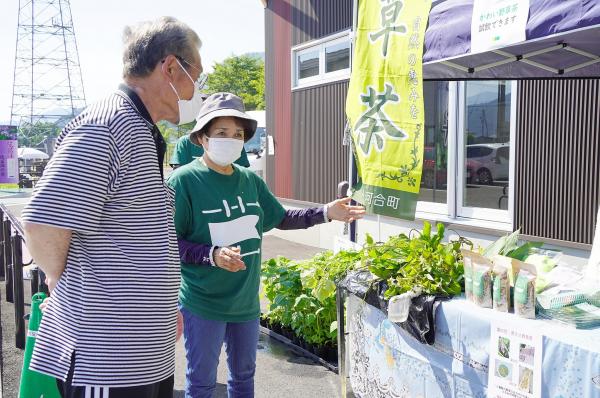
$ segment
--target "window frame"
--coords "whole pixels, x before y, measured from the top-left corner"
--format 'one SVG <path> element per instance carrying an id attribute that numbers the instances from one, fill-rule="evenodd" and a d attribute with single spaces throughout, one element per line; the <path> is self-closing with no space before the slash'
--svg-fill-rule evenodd
<path id="1" fill-rule="evenodd" d="M 292 91 L 305 88 L 349 79 L 351 74 L 352 52 L 352 43 L 351 30 L 346 30 L 332 35 L 296 46 L 291 49 L 291 65 L 292 69 L 291 78 L 291 85 Z M 326 66 L 326 52 L 327 48 L 343 43 L 347 43 L 349 48 L 349 64 L 348 68 L 343 69 L 331 72 L 325 72 Z M 317 51 L 319 55 L 319 75 L 301 79 L 298 76 L 298 63 L 299 57 L 305 54 L 311 53 Z"/>
<path id="2" fill-rule="evenodd" d="M 416 212 L 417 217 L 423 219 L 440 219 L 440 217 L 447 217 L 451 216 L 450 207 L 452 186 L 454 182 L 449 176 L 454 175 L 454 156 L 452 148 L 452 137 L 454 133 L 453 125 L 455 116 L 457 116 L 451 110 L 455 99 L 452 97 L 453 86 L 457 82 L 449 81 L 448 86 L 449 93 L 448 94 L 448 141 L 447 146 L 448 148 L 447 159 L 446 195 L 446 202 L 444 203 L 421 201 L 417 201 Z"/>
<path id="3" fill-rule="evenodd" d="M 510 128 L 508 206 L 508 210 L 500 210 L 463 206 L 465 183 L 465 166 L 466 150 L 463 149 L 465 144 L 466 102 L 466 81 L 450 81 L 448 88 L 448 135 L 447 204 L 421 201 L 417 202 L 417 217 L 423 219 L 431 219 L 439 221 L 478 226 L 497 230 L 512 231 L 514 222 L 514 200 L 516 152 L 516 128 L 517 114 L 518 82 L 513 80 L 509 82 L 511 88 L 510 121 Z"/>
<path id="4" fill-rule="evenodd" d="M 457 187 L 456 194 L 457 216 L 463 218 L 505 223 L 512 223 L 513 208 L 509 199 L 508 210 L 502 210 L 464 206 L 464 190 L 466 183 L 465 169 L 466 151 L 462 148 L 466 148 L 465 135 L 466 120 L 465 116 L 466 110 L 466 82 L 461 82 L 461 90 L 459 95 L 460 101 L 458 111 L 463 114 L 460 120 L 461 124 L 458 126 L 457 137 Z M 511 196 L 514 191 L 514 165 L 515 163 L 514 154 L 516 119 L 516 99 L 515 95 L 516 85 L 516 81 L 510 81 L 511 92 L 510 117 L 510 140 L 509 179 L 509 190 L 508 195 Z"/>

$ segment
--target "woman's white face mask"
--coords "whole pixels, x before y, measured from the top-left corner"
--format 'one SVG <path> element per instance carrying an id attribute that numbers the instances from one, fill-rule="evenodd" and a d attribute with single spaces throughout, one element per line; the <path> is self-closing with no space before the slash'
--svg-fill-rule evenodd
<path id="1" fill-rule="evenodd" d="M 179 119 L 178 124 L 180 125 L 189 123 L 195 120 L 202 106 L 203 102 L 200 91 L 202 88 L 199 82 L 193 80 L 192 78 L 186 70 L 181 64 L 179 60 L 176 61 L 194 85 L 194 92 L 192 98 L 188 100 L 182 100 L 173 84 L 169 82 L 170 85 L 174 91 L 178 98 Z"/>
<path id="2" fill-rule="evenodd" d="M 211 138 L 207 138 L 209 144 L 205 147 L 205 151 L 210 159 L 219 166 L 224 167 L 231 164 L 239 158 L 244 147 L 244 140 L 233 138 L 218 138 L 215 137 Z"/>

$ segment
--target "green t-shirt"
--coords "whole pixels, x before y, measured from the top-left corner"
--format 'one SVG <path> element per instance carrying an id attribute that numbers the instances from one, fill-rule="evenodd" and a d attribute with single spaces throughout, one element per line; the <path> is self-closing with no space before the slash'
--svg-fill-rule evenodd
<path id="1" fill-rule="evenodd" d="M 177 142 L 173 153 L 170 160 L 170 164 L 182 166 L 192 162 L 196 158 L 201 158 L 204 153 L 203 147 L 192 142 L 189 134 L 179 138 Z M 243 149 L 239 158 L 234 163 L 238 164 L 245 167 L 249 167 L 250 165 L 245 149 Z"/>
<path id="2" fill-rule="evenodd" d="M 272 229 L 281 223 L 285 215 L 285 210 L 269 190 L 264 181 L 250 170 L 235 164 L 233 175 L 223 175 L 211 170 L 200 160 L 196 160 L 191 163 L 175 170 L 167 182 L 175 191 L 175 225 L 178 237 L 193 242 L 218 246 L 240 246 L 246 270 L 233 273 L 217 267 L 182 263 L 181 268 L 182 279 L 179 298 L 181 304 L 187 309 L 207 319 L 229 322 L 244 322 L 260 317 L 259 290 L 261 259 L 261 247 L 263 233 Z"/>

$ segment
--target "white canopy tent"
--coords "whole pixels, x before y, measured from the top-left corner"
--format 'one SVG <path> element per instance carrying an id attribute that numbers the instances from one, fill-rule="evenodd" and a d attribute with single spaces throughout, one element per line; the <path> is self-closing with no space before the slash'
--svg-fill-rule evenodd
<path id="1" fill-rule="evenodd" d="M 19 159 L 28 160 L 45 160 L 49 159 L 49 157 L 46 153 L 41 151 L 34 148 L 33 148 L 21 147 L 23 148 L 18 148 L 18 157 Z"/>

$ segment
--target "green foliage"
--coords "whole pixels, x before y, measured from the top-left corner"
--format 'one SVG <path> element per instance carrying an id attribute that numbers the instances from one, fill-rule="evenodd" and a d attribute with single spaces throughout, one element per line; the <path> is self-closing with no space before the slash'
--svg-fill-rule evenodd
<path id="1" fill-rule="evenodd" d="M 311 344 L 321 345 L 335 342 L 337 333 L 336 306 L 336 283 L 344 277 L 350 270 L 367 267 L 374 275 L 387 282 L 388 288 L 384 295 L 388 298 L 418 288 L 425 294 L 435 294 L 458 295 L 462 292 L 464 270 L 460 250 L 464 246 L 473 246 L 471 242 L 463 238 L 443 244 L 445 229 L 443 224 L 438 224 L 434 233 L 430 223 L 425 221 L 423 231 L 414 237 L 403 234 L 390 238 L 386 243 L 376 243 L 370 235 L 366 235 L 366 243 L 361 251 L 342 251 L 335 255 L 329 251 L 317 255 L 310 260 L 297 262 L 282 257 L 263 262 L 262 277 L 265 294 L 271 304 L 265 317 L 269 320 L 291 328 L 298 335 Z"/>
<path id="2" fill-rule="evenodd" d="M 195 121 L 187 124 L 181 125 L 175 125 L 166 121 L 161 121 L 157 123 L 157 125 L 164 139 L 167 144 L 167 151 L 165 155 L 164 162 L 165 165 L 168 165 L 175 149 L 177 140 L 182 136 L 189 134 L 191 130 L 195 125 Z"/>
<path id="3" fill-rule="evenodd" d="M 503 236 L 485 249 L 482 254 L 487 257 L 490 258 L 498 254 L 505 255 L 512 251 L 517 249 L 518 247 L 519 229 L 511 234 Z"/>
<path id="4" fill-rule="evenodd" d="M 27 123 L 21 123 L 18 129 L 18 143 L 19 147 L 37 147 L 46 137 L 51 138 L 57 138 L 61 131 L 61 127 L 54 123 L 46 122 L 37 122 L 33 124 Z"/>
<path id="5" fill-rule="evenodd" d="M 217 92 L 230 92 L 235 94 L 242 98 L 247 110 L 265 110 L 265 98 L 264 94 L 265 88 L 264 61 L 255 57 L 244 55 L 242 56 L 233 56 L 226 59 L 222 62 L 214 65 L 214 71 L 208 76 L 207 89 L 209 94 Z"/>
<path id="6" fill-rule="evenodd" d="M 357 252 L 341 252 L 337 254 L 328 251 L 317 255 L 308 261 L 294 262 L 282 257 L 266 261 L 263 265 L 262 275 L 265 294 L 271 303 L 269 311 L 264 315 L 269 320 L 291 328 L 294 332 L 308 343 L 320 346 L 329 343 L 335 343 L 337 336 L 336 291 L 336 282 L 343 278 L 349 270 L 353 269 L 360 260 L 361 253 Z"/>
<path id="7" fill-rule="evenodd" d="M 541 242 L 527 242 L 521 246 L 507 253 L 506 256 L 516 259 L 520 261 L 525 261 L 531 254 L 536 249 L 541 248 L 544 244 Z"/>
<path id="8" fill-rule="evenodd" d="M 432 234 L 430 223 L 425 221 L 423 231 L 413 238 L 403 234 L 390 238 L 385 244 L 375 243 L 371 237 L 367 235 L 367 243 L 363 252 L 363 260 L 373 274 L 388 282 L 388 288 L 385 293 L 386 299 L 418 288 L 425 294 L 436 294 L 457 295 L 461 293 L 464 270 L 460 250 L 463 245 L 473 245 L 463 238 L 444 244 L 443 241 L 445 229 L 443 224 L 437 224 L 436 233 Z"/>
<path id="9" fill-rule="evenodd" d="M 171 143 L 176 142 L 179 137 L 189 134 L 194 125 L 195 125 L 195 121 L 190 123 L 179 126 L 173 124 L 166 121 L 159 121 L 157 125 L 164 139 L 167 143 Z"/>
<path id="10" fill-rule="evenodd" d="M 520 229 L 510 234 L 503 236 L 485 249 L 482 254 L 490 259 L 496 255 L 502 255 L 522 261 L 524 261 L 536 249 L 542 247 L 544 243 L 538 242 L 527 242 L 519 246 L 519 239 Z"/>

